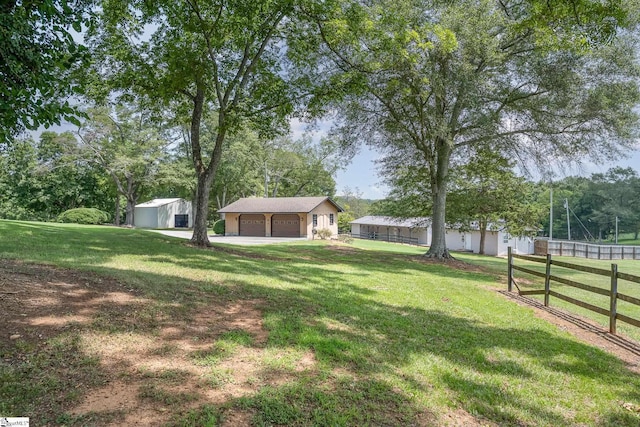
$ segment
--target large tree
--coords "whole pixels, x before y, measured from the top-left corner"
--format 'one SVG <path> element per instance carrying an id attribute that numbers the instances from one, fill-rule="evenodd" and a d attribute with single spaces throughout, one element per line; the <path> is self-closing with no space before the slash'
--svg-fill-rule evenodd
<path id="1" fill-rule="evenodd" d="M 326 2 L 321 7 L 308 7 L 316 26 L 307 28 L 308 37 L 300 42 L 321 53 L 317 58 L 331 58 L 320 70 L 348 89 L 341 98 L 342 120 L 339 124 L 346 139 L 367 141 L 391 155 L 407 153 L 406 160 L 420 159 L 419 172 L 424 173 L 432 204 L 433 236 L 428 256 L 449 257 L 445 242 L 445 209 L 451 162 L 456 159 L 463 164 L 465 154 L 483 147 L 542 162 L 552 159 L 569 159 L 595 152 L 628 146 L 633 143 L 638 119 L 634 109 L 640 98 L 637 84 L 638 70 L 635 58 L 636 46 L 632 38 L 616 38 L 616 32 L 625 19 L 624 2 L 602 2 L 594 0 L 552 1 L 467 0 L 455 1 L 374 0 L 365 4 L 355 0 Z"/>
<path id="2" fill-rule="evenodd" d="M 11 142 L 12 137 L 27 129 L 36 131 L 41 125 L 47 127 L 53 124 L 60 124 L 62 120 L 76 121 L 77 109 L 68 99 L 79 91 L 73 76 L 73 70 L 83 66 L 88 58 L 84 47 L 73 38 L 71 30 L 81 31 L 83 23 L 87 23 L 87 16 L 89 1 L 51 0 L 6 0 L 0 3 L 0 144 Z"/>
<path id="3" fill-rule="evenodd" d="M 287 17 L 292 11 L 294 2 L 290 0 L 218 0 L 212 1 L 190 0 L 165 0 L 150 2 L 134 0 L 104 0 L 102 4 L 103 24 L 99 31 L 92 35 L 96 51 L 101 59 L 98 70 L 103 77 L 110 81 L 113 87 L 173 109 L 179 114 L 188 116 L 189 133 L 192 161 L 197 177 L 194 226 L 192 242 L 199 245 L 208 245 L 207 220 L 210 189 L 220 163 L 227 136 L 236 132 L 246 119 L 250 119 L 254 126 L 266 131 L 285 124 L 284 117 L 291 111 L 289 91 L 284 79 L 286 72 L 284 57 L 286 51 L 282 36 Z M 216 115 L 215 129 L 211 129 L 211 141 L 201 141 L 203 116 Z"/>
<path id="4" fill-rule="evenodd" d="M 149 111 L 138 111 L 124 107 L 110 109 L 105 107 L 90 110 L 88 120 L 83 123 L 78 132 L 81 142 L 77 151 L 80 157 L 101 167 L 111 179 L 117 190 L 115 209 L 115 222 L 118 226 L 120 213 L 119 198 L 121 194 L 126 199 L 125 216 L 126 225 L 134 226 L 134 208 L 144 189 L 151 186 L 159 171 L 159 164 L 166 156 L 167 141 L 158 130 L 160 125 L 150 119 Z"/>

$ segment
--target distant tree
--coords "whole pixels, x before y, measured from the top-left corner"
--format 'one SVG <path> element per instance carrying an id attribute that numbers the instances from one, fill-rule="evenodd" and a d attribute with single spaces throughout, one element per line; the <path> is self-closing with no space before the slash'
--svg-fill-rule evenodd
<path id="1" fill-rule="evenodd" d="M 1 152 L 0 161 L 0 217 L 8 219 L 30 220 L 43 219 L 30 205 L 32 199 L 31 195 L 37 191 L 39 187 L 37 180 L 33 172 L 37 167 L 37 154 L 34 141 L 30 139 L 18 138 Z"/>
<path id="2" fill-rule="evenodd" d="M 158 131 L 158 123 L 152 122 L 149 111 L 137 111 L 124 107 L 119 107 L 112 110 L 105 108 L 96 108 L 89 112 L 90 119 L 85 122 L 78 132 L 81 141 L 79 154 L 85 159 L 96 163 L 106 172 L 113 182 L 119 194 L 126 198 L 126 225 L 134 225 L 134 208 L 145 187 L 149 187 L 158 175 L 160 162 L 166 155 L 167 142 Z M 119 225 L 119 198 L 116 198 L 116 225 Z"/>
<path id="3" fill-rule="evenodd" d="M 52 220 L 66 210 L 79 207 L 95 207 L 101 209 L 107 207 L 111 196 L 108 182 L 101 175 L 101 171 L 76 156 L 69 150 L 77 144 L 74 134 L 68 133 L 43 132 L 37 142 L 30 138 L 17 139 L 0 152 L 0 217 L 11 219 L 38 220 Z"/>
<path id="4" fill-rule="evenodd" d="M 370 214 L 371 201 L 363 198 L 363 192 L 357 187 L 353 189 L 349 186 L 345 186 L 342 191 L 341 195 L 335 197 L 335 201 L 345 210 L 338 214 L 338 228 L 340 233 L 346 233 L 351 231 L 351 222 L 355 220 Z"/>
<path id="5" fill-rule="evenodd" d="M 363 198 L 363 193 L 358 187 L 352 188 L 346 185 L 342 190 L 341 194 L 335 198 L 335 201 L 348 212 L 352 214 L 356 219 L 368 215 L 371 202 Z"/>
<path id="6" fill-rule="evenodd" d="M 513 170 L 514 164 L 498 153 L 487 149 L 476 153 L 471 162 L 457 168 L 451 176 L 456 176 L 451 184 L 447 205 L 447 223 L 465 229 L 473 228 L 472 223 L 477 224 L 480 234 L 479 253 L 483 255 L 487 230 L 492 227 L 496 230 L 500 229 L 517 236 L 536 235 L 540 227 L 540 222 L 545 212 L 545 206 L 535 201 L 534 184 L 515 174 Z"/>
<path id="7" fill-rule="evenodd" d="M 274 141 L 269 141 L 264 145 L 260 162 L 263 167 L 264 179 L 264 197 L 292 197 L 325 195 L 332 197 L 335 193 L 335 183 L 333 176 L 343 164 L 344 160 L 337 145 L 330 140 L 324 138 L 315 143 L 309 135 L 304 135 L 300 140 L 294 140 L 289 136 L 281 137 Z"/>
<path id="8" fill-rule="evenodd" d="M 609 170 L 605 174 L 600 173 L 591 175 L 589 184 L 583 197 L 589 199 L 591 205 L 588 217 L 588 221 L 598 226 L 599 231 L 603 231 L 608 235 L 613 234 L 617 217 L 619 232 L 633 232 L 637 236 L 639 232 L 638 226 L 640 222 L 640 178 L 634 169 L 617 167 Z"/>
<path id="9" fill-rule="evenodd" d="M 42 126 L 47 127 L 54 124 L 60 124 L 62 120 L 77 122 L 78 111 L 68 99 L 79 92 L 78 87 L 73 78 L 73 70 L 84 66 L 88 60 L 87 50 L 72 37 L 71 30 L 81 32 L 83 23 L 88 23 L 86 15 L 89 11 L 90 1 L 48 0 L 32 1 L 5 0 L 0 5 L 0 144 L 10 143 L 13 137 L 26 129 L 35 130 Z"/>

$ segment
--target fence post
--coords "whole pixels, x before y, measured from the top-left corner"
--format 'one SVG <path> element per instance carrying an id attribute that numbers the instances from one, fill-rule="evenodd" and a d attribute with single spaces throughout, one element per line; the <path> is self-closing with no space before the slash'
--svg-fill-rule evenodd
<path id="1" fill-rule="evenodd" d="M 512 250 L 511 246 L 508 246 L 508 291 L 512 293 L 512 278 L 513 274 L 512 263 L 513 263 Z"/>
<path id="2" fill-rule="evenodd" d="M 610 333 L 616 334 L 616 328 L 617 306 L 617 293 L 618 295 L 617 286 L 617 282 L 618 268 L 617 264 L 611 264 L 611 282 L 610 305 L 610 327 L 609 329 Z"/>
<path id="3" fill-rule="evenodd" d="M 547 253 L 546 262 L 545 283 L 544 304 L 547 308 L 549 306 L 550 286 L 551 264 L 551 255 Z"/>

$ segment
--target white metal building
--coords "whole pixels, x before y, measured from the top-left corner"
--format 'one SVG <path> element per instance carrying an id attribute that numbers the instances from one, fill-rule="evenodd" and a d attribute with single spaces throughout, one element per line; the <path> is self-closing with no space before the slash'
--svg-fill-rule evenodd
<path id="1" fill-rule="evenodd" d="M 180 198 L 168 198 L 164 199 L 155 199 L 135 206 L 134 217 L 134 226 L 141 228 L 156 228 L 160 229 L 173 228 L 191 228 L 193 224 L 193 216 L 192 203 Z"/>

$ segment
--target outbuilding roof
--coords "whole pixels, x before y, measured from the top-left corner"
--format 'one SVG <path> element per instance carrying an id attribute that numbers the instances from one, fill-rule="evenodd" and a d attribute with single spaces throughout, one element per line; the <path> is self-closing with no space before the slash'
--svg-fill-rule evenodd
<path id="1" fill-rule="evenodd" d="M 365 216 L 350 222 L 352 224 L 399 227 L 416 228 L 426 228 L 430 226 L 432 220 L 428 217 L 422 217 L 400 218 L 385 216 Z"/>
<path id="2" fill-rule="evenodd" d="M 219 210 L 218 213 L 306 213 L 310 212 L 325 201 L 329 202 L 335 206 L 339 212 L 343 212 L 342 208 L 330 198 L 326 197 L 286 197 L 264 198 L 243 198 L 236 201 Z"/>
<path id="3" fill-rule="evenodd" d="M 181 198 L 159 198 L 161 199 L 156 199 L 136 205 L 135 207 L 158 207 L 162 206 L 182 200 Z"/>

